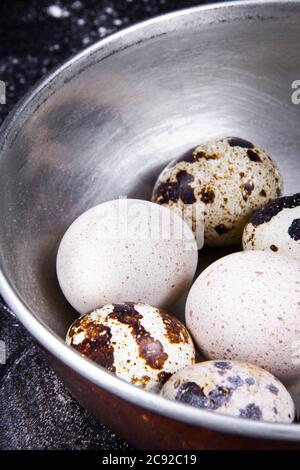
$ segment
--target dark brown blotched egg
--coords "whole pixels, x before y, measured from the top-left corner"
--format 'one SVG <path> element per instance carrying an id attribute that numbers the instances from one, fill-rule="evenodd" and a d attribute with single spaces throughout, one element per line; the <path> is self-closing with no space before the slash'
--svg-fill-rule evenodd
<path id="1" fill-rule="evenodd" d="M 276 199 L 269 203 L 263 208 L 254 214 L 244 229 L 243 238 L 243 246 L 244 250 L 259 250 L 270 251 L 295 258 L 300 260 L 300 193 Z"/>
<path id="2" fill-rule="evenodd" d="M 209 361 L 189 366 L 179 371 L 170 378 L 162 388 L 161 393 L 164 397 L 182 402 L 199 408 L 224 414 L 248 419 L 274 422 L 289 423 L 293 421 L 295 412 L 293 400 L 284 386 L 271 374 L 265 370 L 247 363 L 232 361 L 218 360 L 220 361 Z"/>
<path id="3" fill-rule="evenodd" d="M 275 163 L 262 148 L 241 138 L 231 137 L 217 140 L 201 145 L 177 160 L 171 162 L 159 176 L 154 189 L 152 198 L 153 202 L 166 206 L 185 218 L 191 227 L 195 227 L 198 223 L 202 225 L 204 211 L 205 230 L 204 237 L 206 246 L 219 246 L 240 244 L 244 227 L 251 214 L 268 202 L 281 195 L 282 187 L 282 178 Z M 186 211 L 188 207 L 193 210 Z"/>
<path id="4" fill-rule="evenodd" d="M 178 320 L 162 310 L 143 303 L 124 302 L 124 303 L 106 305 L 90 313 L 83 315 L 72 324 L 67 334 L 66 342 L 82 354 L 115 374 L 120 378 L 151 391 L 157 391 L 166 380 L 179 369 L 195 362 L 195 352 L 192 340 L 185 326 Z"/>

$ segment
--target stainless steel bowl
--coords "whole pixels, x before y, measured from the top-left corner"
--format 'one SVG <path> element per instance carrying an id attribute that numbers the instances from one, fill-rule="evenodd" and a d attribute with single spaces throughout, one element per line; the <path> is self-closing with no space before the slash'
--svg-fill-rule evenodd
<path id="1" fill-rule="evenodd" d="M 123 382 L 81 356 L 64 344 L 64 335 L 75 314 L 60 293 L 55 272 L 55 261 L 58 244 L 66 228 L 80 213 L 100 202 L 123 195 L 149 199 L 156 176 L 168 161 L 202 141 L 224 135 L 243 136 L 260 144 L 278 161 L 284 176 L 287 193 L 299 191 L 300 107 L 292 103 L 292 82 L 300 78 L 300 1 L 249 1 L 228 3 L 190 9 L 154 19 L 128 29 L 94 45 L 69 61 L 37 85 L 8 118 L 1 130 L 0 189 L 0 257 L 1 261 L 0 286 L 2 295 L 45 352 L 53 367 L 79 401 L 104 423 L 139 447 L 159 449 L 265 447 L 300 445 L 300 426 L 262 423 L 223 416 L 169 401 Z"/>

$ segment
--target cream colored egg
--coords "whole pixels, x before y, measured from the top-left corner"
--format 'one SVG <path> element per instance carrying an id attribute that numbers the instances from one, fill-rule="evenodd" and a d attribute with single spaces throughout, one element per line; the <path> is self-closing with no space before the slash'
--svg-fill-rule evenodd
<path id="1" fill-rule="evenodd" d="M 287 196 L 273 200 L 262 209 L 254 214 L 244 229 L 243 240 L 243 246 L 244 250 L 259 250 L 272 251 L 276 253 L 293 257 L 300 260 L 300 193 L 291 196 Z"/>
<path id="2" fill-rule="evenodd" d="M 81 313 L 85 313 L 105 304 L 127 300 L 148 303 L 161 307 L 168 307 L 176 301 L 191 284 L 196 269 L 198 256 L 196 242 L 191 231 L 181 218 L 167 209 L 146 201 L 130 199 L 121 199 L 101 204 L 89 210 L 76 219 L 66 232 L 59 247 L 57 258 L 57 275 L 60 286 L 66 298 L 75 309 Z"/>
<path id="3" fill-rule="evenodd" d="M 226 256 L 214 263 L 199 276 L 191 288 L 186 305 L 186 323 L 188 328 L 205 357 L 212 359 L 222 358 L 250 362 L 266 369 L 284 381 L 289 381 L 300 376 L 300 262 L 277 254 L 260 251 L 245 251 Z"/>
<path id="4" fill-rule="evenodd" d="M 178 401 L 203 409 L 219 413 L 252 420 L 285 423 L 290 423 L 294 420 L 295 408 L 292 398 L 284 386 L 271 374 L 265 370 L 247 363 L 232 361 L 219 360 L 199 363 L 182 369 L 173 375 L 162 388 L 161 393 L 165 398 Z"/>
<path id="5" fill-rule="evenodd" d="M 233 137 L 225 138 L 202 145 L 170 164 L 160 175 L 155 186 L 152 198 L 153 202 L 166 206 L 180 214 L 184 213 L 187 221 L 188 214 L 192 218 L 189 222 L 190 226 L 197 226 L 198 218 L 203 216 L 204 210 L 205 229 L 204 237 L 206 245 L 217 246 L 236 244 L 240 244 L 244 226 L 252 213 L 274 198 L 280 196 L 282 188 L 282 179 L 276 165 L 263 149 L 243 139 Z M 186 211 L 186 206 L 191 206 L 190 215 Z"/>
<path id="6" fill-rule="evenodd" d="M 72 324 L 67 334 L 66 342 L 85 356 L 127 381 L 151 391 L 157 391 L 166 380 L 175 372 L 181 368 L 194 363 L 195 357 L 195 352 L 192 340 L 186 328 L 175 318 L 161 310 L 146 304 L 126 302 L 124 303 L 107 305 L 81 317 Z"/>

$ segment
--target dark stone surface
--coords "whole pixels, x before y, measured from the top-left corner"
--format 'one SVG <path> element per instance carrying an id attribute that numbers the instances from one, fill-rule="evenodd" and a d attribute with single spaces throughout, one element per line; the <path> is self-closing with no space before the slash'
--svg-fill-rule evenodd
<path id="1" fill-rule="evenodd" d="M 130 446 L 100 424 L 76 402 L 54 374 L 34 345 L 31 339 L 22 326 L 10 314 L 4 306 L 0 308 L 0 338 L 6 342 L 7 364 L 0 366 L 0 449 L 92 449 L 115 450 L 128 450 Z"/>
<path id="2" fill-rule="evenodd" d="M 31 86 L 47 72 L 80 50 L 103 37 L 121 28 L 147 18 L 176 9 L 210 2 L 202 2 L 190 0 L 117 0 L 113 1 L 89 0 L 84 1 L 68 0 L 62 1 L 52 0 L 0 1 L 0 79 L 5 81 L 7 88 L 7 105 L 0 105 L 0 123 L 13 106 Z M 0 300 L 0 339 L 6 343 L 6 365 L 0 365 L 0 449 L 88 449 L 123 450 L 130 449 L 128 445 L 98 423 L 84 410 L 72 398 L 41 356 L 27 333 Z"/>

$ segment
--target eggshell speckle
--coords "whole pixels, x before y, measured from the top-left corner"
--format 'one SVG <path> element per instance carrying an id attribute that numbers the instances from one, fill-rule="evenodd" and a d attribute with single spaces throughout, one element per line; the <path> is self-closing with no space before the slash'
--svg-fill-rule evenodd
<path id="1" fill-rule="evenodd" d="M 252 363 L 263 367 L 285 381 L 299 377 L 300 369 L 300 262 L 277 254 L 260 251 L 247 251 L 237 253 L 224 257 L 213 264 L 198 277 L 191 289 L 186 304 L 186 324 L 200 349 L 207 358 L 214 359 L 221 357 L 225 359 L 235 359 Z"/>
<path id="2" fill-rule="evenodd" d="M 165 309 L 178 300 L 191 283 L 196 269 L 198 256 L 196 242 L 192 232 L 180 217 L 167 209 L 146 201 L 128 199 L 105 202 L 83 213 L 69 228 L 62 239 L 57 256 L 57 274 L 60 286 L 66 298 L 75 309 L 81 313 L 85 313 L 107 303 L 121 302 L 125 299 L 137 302 L 145 302 Z"/>
<path id="3" fill-rule="evenodd" d="M 240 418 L 273 422 L 289 423 L 293 421 L 295 412 L 293 400 L 287 390 L 273 375 L 258 367 L 245 363 L 234 361 L 209 361 L 189 366 L 179 371 L 170 378 L 162 388 L 161 393 L 164 397 L 175 400 L 200 408 L 228 415 L 236 416 Z"/>
<path id="4" fill-rule="evenodd" d="M 120 378 L 149 390 L 156 391 L 177 370 L 193 363 L 195 359 L 195 352 L 192 340 L 186 328 L 175 318 L 163 311 L 149 305 L 138 303 L 124 302 L 124 303 L 106 305 L 88 314 L 84 315 L 73 323 L 67 334 L 66 342 L 85 356 L 114 373 Z"/>
<path id="5" fill-rule="evenodd" d="M 207 245 L 216 246 L 240 244 L 244 226 L 252 213 L 274 198 L 280 196 L 282 188 L 282 179 L 276 165 L 263 149 L 243 139 L 233 137 L 225 138 L 202 145 L 170 164 L 160 175 L 155 186 L 152 198 L 153 202 L 166 206 L 182 216 L 186 206 L 190 205 L 195 208 L 204 205 L 205 228 L 204 238 Z M 190 211 L 190 226 L 196 226 L 198 214 L 203 214 L 201 210 Z"/>
<path id="6" fill-rule="evenodd" d="M 284 255 L 290 256 L 300 260 L 300 193 L 290 196 L 288 196 L 276 199 L 268 204 L 262 209 L 253 215 L 249 222 L 244 229 L 243 240 L 243 246 L 244 250 L 261 250 L 272 251 Z"/>

